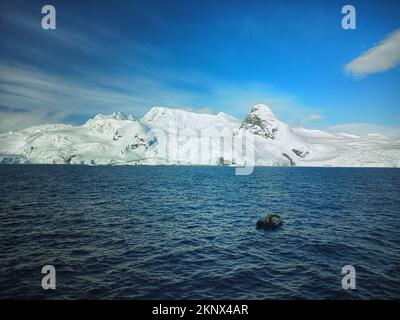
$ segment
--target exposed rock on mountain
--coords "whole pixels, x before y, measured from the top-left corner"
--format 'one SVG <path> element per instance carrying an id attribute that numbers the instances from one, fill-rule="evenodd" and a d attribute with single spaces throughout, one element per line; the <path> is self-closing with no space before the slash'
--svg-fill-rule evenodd
<path id="1" fill-rule="evenodd" d="M 240 127 L 240 129 L 250 130 L 253 134 L 258 135 L 265 138 L 274 140 L 279 132 L 279 123 L 269 107 L 265 105 L 260 104 L 252 107 L 251 111 L 245 118 Z"/>

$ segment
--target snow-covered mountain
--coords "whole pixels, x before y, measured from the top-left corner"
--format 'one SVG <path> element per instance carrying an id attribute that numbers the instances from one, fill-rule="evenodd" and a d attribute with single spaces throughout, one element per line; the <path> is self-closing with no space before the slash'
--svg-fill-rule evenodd
<path id="1" fill-rule="evenodd" d="M 220 113 L 216 115 L 195 113 L 177 109 L 154 107 L 140 119 L 120 113 L 105 115 L 99 114 L 80 126 L 76 126 L 61 124 L 41 125 L 14 132 L 0 134 L 0 163 L 44 163 L 67 164 L 142 164 L 146 165 L 167 164 L 197 164 L 201 165 L 234 164 L 318 166 L 383 167 L 400 167 L 400 141 L 373 134 L 364 137 L 302 128 L 293 128 L 278 119 L 267 105 L 260 104 L 253 106 L 242 122 L 224 113 Z"/>

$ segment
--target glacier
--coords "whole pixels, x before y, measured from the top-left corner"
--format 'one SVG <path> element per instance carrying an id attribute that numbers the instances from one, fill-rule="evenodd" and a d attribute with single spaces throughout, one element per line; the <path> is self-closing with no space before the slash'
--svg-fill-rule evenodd
<path id="1" fill-rule="evenodd" d="M 96 165 L 220 165 L 243 166 L 247 165 L 264 166 L 317 166 L 340 167 L 400 167 L 400 141 L 395 139 L 372 133 L 366 136 L 357 136 L 344 133 L 293 127 L 277 118 L 269 107 L 263 104 L 253 106 L 242 122 L 225 113 L 211 114 L 203 114 L 165 107 L 153 107 L 140 119 L 118 112 L 109 115 L 99 114 L 82 125 L 52 124 L 40 125 L 13 132 L 0 133 L 0 164 L 73 164 Z"/>

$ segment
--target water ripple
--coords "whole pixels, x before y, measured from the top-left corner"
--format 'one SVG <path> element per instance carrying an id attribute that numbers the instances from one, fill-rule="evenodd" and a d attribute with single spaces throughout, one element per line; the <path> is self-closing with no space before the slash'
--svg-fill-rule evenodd
<path id="1" fill-rule="evenodd" d="M 103 167 L 38 165 L 34 166 L 0 166 L 1 183 L 0 222 L 0 298 L 84 299 L 89 298 L 186 299 L 400 299 L 400 171 L 395 169 L 257 168 L 251 176 L 235 176 L 233 167 Z M 283 227 L 272 231 L 255 230 L 255 221 L 267 212 L 281 213 L 285 220 Z M 45 292 L 41 287 L 41 266 L 52 263 L 57 269 L 57 290 Z M 352 263 L 357 269 L 357 290 L 346 291 L 341 288 L 341 267 Z"/>

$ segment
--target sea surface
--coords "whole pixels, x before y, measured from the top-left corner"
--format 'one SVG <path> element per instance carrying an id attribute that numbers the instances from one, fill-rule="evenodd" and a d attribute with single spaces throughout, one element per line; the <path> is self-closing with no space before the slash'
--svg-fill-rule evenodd
<path id="1" fill-rule="evenodd" d="M 0 169 L 0 298 L 13 299 L 118 299 L 391 299 L 400 299 L 400 169 L 302 168 L 257 168 L 250 176 L 235 176 L 234 168 L 219 166 L 214 167 L 160 166 L 112 167 L 48 165 L 3 165 Z M 285 224 L 277 230 L 256 230 L 256 220 L 268 213 L 281 214 Z M 56 290 L 44 290 L 41 285 L 43 265 L 53 265 L 56 270 Z M 354 265 L 356 272 L 356 290 L 342 289 L 342 268 L 346 265 Z"/>

